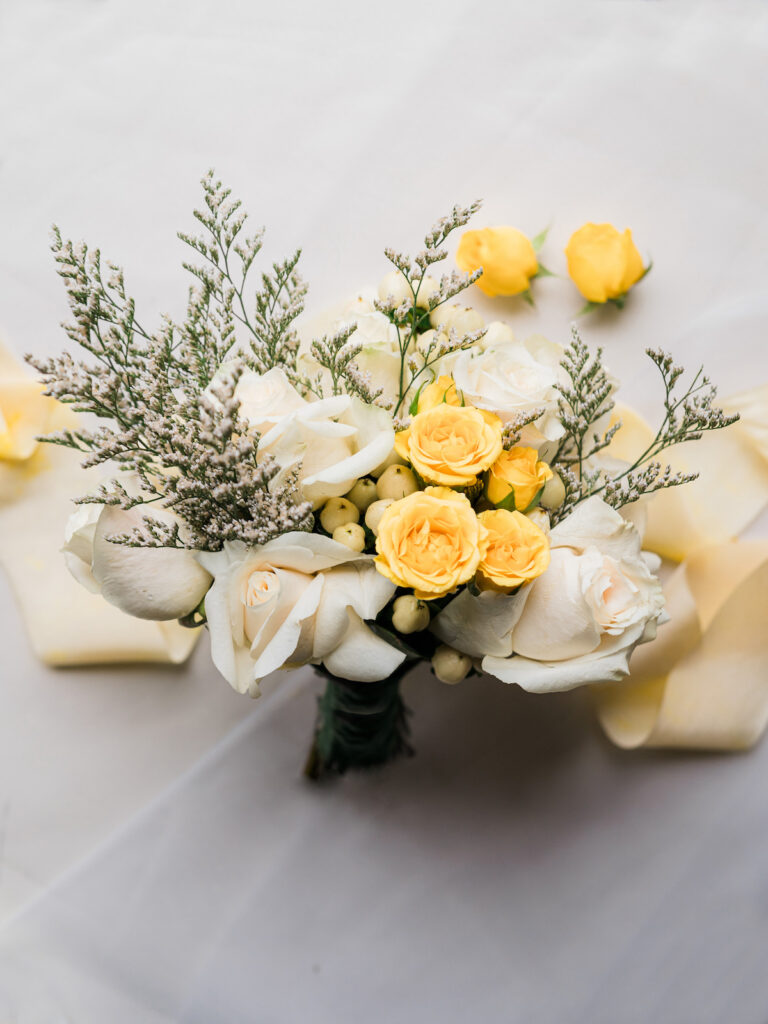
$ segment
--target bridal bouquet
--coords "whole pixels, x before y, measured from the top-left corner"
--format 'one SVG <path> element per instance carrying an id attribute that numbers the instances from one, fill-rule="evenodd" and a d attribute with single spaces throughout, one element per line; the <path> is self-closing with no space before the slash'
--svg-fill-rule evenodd
<path id="1" fill-rule="evenodd" d="M 664 388 L 663 419 L 653 441 L 633 464 L 611 455 L 611 441 L 621 424 L 612 418 L 616 382 L 575 333 L 566 347 L 536 335 L 521 342 L 503 322 L 486 323 L 478 312 L 456 300 L 483 272 L 434 274 L 446 255 L 445 242 L 479 207 L 456 208 L 429 231 L 417 256 L 384 250 L 392 268 L 378 285 L 308 326 L 301 324 L 306 288 L 297 273 L 298 252 L 248 285 L 263 234 L 246 235 L 240 205 L 210 172 L 203 181 L 204 209 L 194 212 L 202 233 L 179 235 L 193 255 L 184 265 L 193 278 L 184 320 L 151 329 L 140 322 L 120 269 L 54 231 L 53 249 L 73 315 L 65 331 L 88 357 L 29 358 L 52 395 L 84 415 L 77 426 L 46 438 L 84 453 L 84 464 L 102 472 L 67 524 L 65 558 L 79 581 L 134 617 L 208 626 L 214 665 L 237 691 L 258 697 L 260 679 L 278 670 L 312 663 L 327 680 L 307 769 L 310 776 L 383 762 L 408 749 L 406 713 L 398 687 L 403 674 L 422 659 L 448 684 L 481 670 L 537 693 L 625 677 L 634 647 L 654 637 L 665 606 L 653 556 L 643 552 L 638 524 L 644 496 L 693 479 L 659 463 L 660 452 L 734 421 L 712 405 L 716 391 L 700 370 L 687 385 L 669 354 L 648 349 Z"/>

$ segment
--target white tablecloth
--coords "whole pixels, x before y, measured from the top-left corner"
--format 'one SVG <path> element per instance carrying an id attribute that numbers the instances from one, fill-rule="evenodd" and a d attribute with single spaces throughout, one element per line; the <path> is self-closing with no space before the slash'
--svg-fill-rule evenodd
<path id="1" fill-rule="evenodd" d="M 34 662 L 5 580 L 0 583 L 0 1022 L 104 1024 L 478 1021 L 536 1024 L 763 1024 L 768 1018 L 768 848 L 767 745 L 739 757 L 620 753 L 598 734 L 585 692 L 537 698 L 487 678 L 448 689 L 424 671 L 407 681 L 417 756 L 378 773 L 313 788 L 298 776 L 314 713 L 311 672 L 277 676 L 257 704 L 235 696 L 209 665 L 206 641 L 186 669 L 50 670 Z M 588 5 L 282 3 L 6 2 L 0 10 L 0 223 L 0 329 L 17 351 L 56 352 L 67 307 L 45 241 L 51 221 L 122 263 L 145 320 L 184 308 L 185 285 L 176 230 L 189 227 L 200 176 L 212 163 L 267 229 L 266 253 L 276 259 L 302 244 L 312 309 L 335 301 L 384 274 L 383 245 L 415 249 L 426 228 L 454 202 L 487 199 L 477 224 L 511 223 L 532 234 L 553 223 L 542 261 L 564 275 L 563 246 L 572 230 L 589 219 L 629 226 L 654 267 L 621 314 L 611 310 L 581 322 L 586 341 L 604 345 L 628 401 L 653 416 L 662 398 L 643 347 L 663 344 L 690 368 L 703 361 L 726 395 L 768 378 L 766 131 L 768 11 L 764 5 L 612 3 Z M 512 299 L 490 305 L 523 335 L 536 330 L 563 341 L 581 299 L 564 277 L 537 281 L 535 311 Z"/>

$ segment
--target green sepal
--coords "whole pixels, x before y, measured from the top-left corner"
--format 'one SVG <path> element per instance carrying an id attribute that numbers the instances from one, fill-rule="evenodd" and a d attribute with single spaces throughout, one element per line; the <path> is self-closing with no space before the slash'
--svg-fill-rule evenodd
<path id="1" fill-rule="evenodd" d="M 517 511 L 514 494 L 514 490 L 510 490 L 510 491 L 501 502 L 493 503 L 496 509 L 508 510 L 513 512 Z"/>
<path id="2" fill-rule="evenodd" d="M 180 626 L 187 628 L 199 628 L 207 623 L 207 617 L 205 609 L 205 597 L 203 597 L 197 606 L 189 613 L 178 620 Z"/>
<path id="3" fill-rule="evenodd" d="M 588 314 L 601 307 L 605 303 L 600 303 L 594 302 L 590 300 L 582 307 L 576 315 L 578 317 Z"/>
<path id="4" fill-rule="evenodd" d="M 409 414 L 414 417 L 418 412 L 418 406 L 420 395 L 424 387 L 429 383 L 425 379 L 419 387 L 409 406 Z"/>
<path id="5" fill-rule="evenodd" d="M 538 506 L 540 502 L 542 494 L 543 494 L 544 486 L 542 486 L 535 495 L 530 504 L 522 511 L 526 514 Z"/>
<path id="6" fill-rule="evenodd" d="M 551 271 L 540 263 L 539 262 L 537 272 L 532 276 L 532 280 L 536 278 L 543 277 L 557 277 L 558 275 Z"/>
<path id="7" fill-rule="evenodd" d="M 536 235 L 531 241 L 532 246 L 535 252 L 538 252 L 541 248 L 546 240 L 551 225 L 549 225 Z"/>
<path id="8" fill-rule="evenodd" d="M 535 308 L 535 304 L 530 288 L 525 290 L 525 291 L 518 293 L 519 297 L 523 299 L 528 305 Z"/>

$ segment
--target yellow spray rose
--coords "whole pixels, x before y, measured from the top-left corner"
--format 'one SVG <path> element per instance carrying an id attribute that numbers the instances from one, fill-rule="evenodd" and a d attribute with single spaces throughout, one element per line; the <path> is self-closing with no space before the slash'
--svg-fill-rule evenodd
<path id="1" fill-rule="evenodd" d="M 407 460 L 426 482 L 461 487 L 475 483 L 478 475 L 488 469 L 496 460 L 502 450 L 502 422 L 496 415 L 467 406 L 460 407 L 442 403 L 414 416 L 407 428 L 396 434 L 395 449 L 400 456 Z"/>
<path id="2" fill-rule="evenodd" d="M 646 272 L 639 252 L 634 243 L 629 228 L 621 233 L 613 225 L 587 223 L 572 235 L 565 249 L 570 276 L 581 293 L 589 302 L 601 304 L 611 300 L 621 300 L 630 287 L 642 278 Z"/>
<path id="3" fill-rule="evenodd" d="M 376 545 L 378 553 L 375 562 L 379 571 L 398 586 L 412 588 L 416 597 L 423 600 L 434 599 L 445 595 L 473 577 L 487 548 L 487 532 L 465 495 L 444 487 L 428 487 L 391 504 L 380 520 Z"/>
<path id="4" fill-rule="evenodd" d="M 536 496 L 553 474 L 547 463 L 538 460 L 538 452 L 534 448 L 518 446 L 503 452 L 490 468 L 486 495 L 494 505 L 501 505 L 513 494 L 515 509 L 522 511 L 528 508 Z"/>
<path id="5" fill-rule="evenodd" d="M 497 587 L 508 589 L 514 588 L 539 576 L 547 569 L 550 559 L 549 541 L 543 531 L 521 512 L 499 509 L 482 512 L 478 517 L 487 531 L 488 537 L 486 552 L 478 567 L 478 573 L 486 580 Z"/>
<path id="6" fill-rule="evenodd" d="M 43 386 L 34 380 L 21 374 L 12 377 L 9 371 L 6 377 L 0 365 L 0 460 L 25 461 L 33 455 L 38 447 L 37 436 L 47 432 L 56 404 L 54 400 L 43 395 Z"/>
<path id="7" fill-rule="evenodd" d="M 469 230 L 462 235 L 456 255 L 456 262 L 463 271 L 471 272 L 482 266 L 483 274 L 475 284 L 488 296 L 504 295 L 509 296 L 527 292 L 530 286 L 530 281 L 540 270 L 533 244 L 522 232 L 515 228 L 504 226 L 477 230 Z"/>
<path id="8" fill-rule="evenodd" d="M 419 394 L 417 412 L 422 413 L 442 404 L 446 404 L 457 407 L 462 405 L 462 399 L 456 388 L 453 378 L 448 375 L 441 375 L 422 389 Z"/>

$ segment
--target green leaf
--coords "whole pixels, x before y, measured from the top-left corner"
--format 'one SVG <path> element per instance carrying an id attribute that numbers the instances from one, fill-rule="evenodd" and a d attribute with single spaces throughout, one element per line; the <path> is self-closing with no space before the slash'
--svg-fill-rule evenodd
<path id="1" fill-rule="evenodd" d="M 534 251 L 538 253 L 546 240 L 551 224 L 550 224 L 533 238 L 531 242 Z"/>

